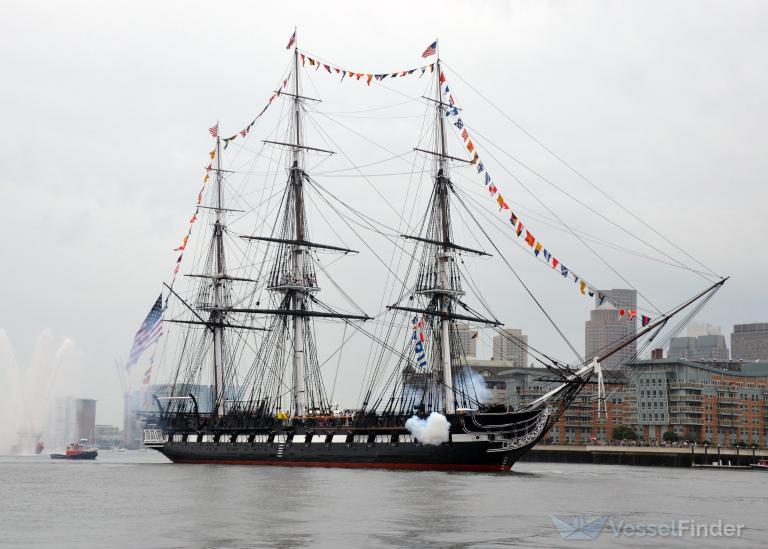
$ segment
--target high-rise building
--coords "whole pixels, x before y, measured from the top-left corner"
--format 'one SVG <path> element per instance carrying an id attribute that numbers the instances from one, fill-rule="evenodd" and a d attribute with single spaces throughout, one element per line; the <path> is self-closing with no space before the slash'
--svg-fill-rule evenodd
<path id="1" fill-rule="evenodd" d="M 493 341 L 493 347 L 492 360 L 497 361 L 508 361 L 513 363 L 517 367 L 524 367 L 528 366 L 528 352 L 527 350 L 528 336 L 523 334 L 520 329 L 506 328 L 500 330 L 504 333 L 494 336 Z"/>
<path id="2" fill-rule="evenodd" d="M 476 358 L 476 347 L 478 330 L 470 327 L 468 323 L 456 323 L 455 327 L 462 350 L 467 358 Z"/>
<path id="3" fill-rule="evenodd" d="M 701 335 L 697 337 L 677 337 L 670 340 L 668 355 L 669 359 L 680 359 L 704 361 L 721 360 L 728 360 L 729 356 L 728 348 L 726 342 L 725 337 L 721 335 Z"/>
<path id="4" fill-rule="evenodd" d="M 636 290 L 630 289 L 613 289 L 609 290 L 600 290 L 597 294 L 603 294 L 605 297 L 602 304 L 611 303 L 617 310 L 622 308 L 636 310 L 637 308 L 637 294 Z M 595 300 L 596 309 L 601 306 L 599 295 L 596 295 Z"/>
<path id="5" fill-rule="evenodd" d="M 729 360 L 729 352 L 724 335 L 703 335 L 696 338 L 696 351 L 694 355 L 694 360 L 704 361 L 713 360 Z"/>
<path id="6" fill-rule="evenodd" d="M 590 312 L 590 318 L 585 324 L 585 358 L 588 362 L 620 344 L 622 340 L 632 335 L 636 330 L 636 320 L 627 314 L 621 315 L 620 310 L 637 310 L 637 291 L 629 289 L 600 290 L 605 297 L 601 305 L 600 299 L 596 296 L 596 308 Z M 632 342 L 603 361 L 601 365 L 606 368 L 617 367 L 635 358 L 637 351 L 636 343 Z"/>
<path id="7" fill-rule="evenodd" d="M 731 350 L 732 358 L 736 360 L 768 360 L 768 323 L 753 323 L 749 324 L 735 324 L 731 336 Z"/>
<path id="8" fill-rule="evenodd" d="M 693 359 L 696 351 L 696 337 L 675 337 L 670 340 L 669 349 L 667 354 L 670 359 L 684 359 L 688 360 Z"/>
<path id="9" fill-rule="evenodd" d="M 50 412 L 49 427 L 45 441 L 46 447 L 62 449 L 68 444 L 78 442 L 84 438 L 89 444 L 94 444 L 96 439 L 95 425 L 96 407 L 96 400 L 90 399 L 82 399 L 70 397 L 57 398 Z"/>
<path id="10" fill-rule="evenodd" d="M 96 400 L 92 399 L 75 399 L 74 402 L 76 431 L 75 433 L 77 441 L 83 440 L 87 440 L 88 444 L 95 444 L 96 436 L 95 428 L 96 412 Z"/>

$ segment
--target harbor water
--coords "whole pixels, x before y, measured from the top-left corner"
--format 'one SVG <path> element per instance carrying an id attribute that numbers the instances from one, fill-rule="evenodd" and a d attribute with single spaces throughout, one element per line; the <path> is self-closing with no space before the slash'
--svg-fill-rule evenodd
<path id="1" fill-rule="evenodd" d="M 768 472 L 521 462 L 512 473 L 492 474 L 200 465 L 174 465 L 152 451 L 126 452 L 101 451 L 96 462 L 51 461 L 47 456 L 0 457 L 0 548 L 142 548 L 443 547 L 755 547 L 768 547 Z M 739 526 L 739 535 L 723 535 L 723 528 Z"/>

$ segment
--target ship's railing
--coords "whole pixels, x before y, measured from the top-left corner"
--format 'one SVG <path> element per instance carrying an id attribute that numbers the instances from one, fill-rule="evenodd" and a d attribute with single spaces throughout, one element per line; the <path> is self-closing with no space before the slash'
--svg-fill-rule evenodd
<path id="1" fill-rule="evenodd" d="M 166 441 L 166 436 L 161 429 L 151 428 L 149 429 L 144 429 L 143 434 L 143 443 L 145 446 L 160 445 L 164 444 Z"/>

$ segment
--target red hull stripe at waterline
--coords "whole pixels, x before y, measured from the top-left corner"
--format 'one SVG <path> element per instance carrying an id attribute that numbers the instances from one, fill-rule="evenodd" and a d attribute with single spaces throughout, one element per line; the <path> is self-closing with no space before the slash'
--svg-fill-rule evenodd
<path id="1" fill-rule="evenodd" d="M 430 470 L 445 471 L 490 472 L 495 472 L 511 470 L 511 466 L 503 466 L 499 464 L 440 464 L 418 463 L 375 463 L 353 462 L 325 462 L 303 461 L 269 460 L 232 460 L 210 459 L 175 459 L 173 463 L 184 464 L 211 464 L 234 465 L 254 465 L 302 467 L 344 468 L 367 469 Z"/>

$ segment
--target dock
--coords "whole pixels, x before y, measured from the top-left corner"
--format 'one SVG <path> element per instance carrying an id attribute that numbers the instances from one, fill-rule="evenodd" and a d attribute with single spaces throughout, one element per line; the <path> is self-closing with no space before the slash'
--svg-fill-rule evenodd
<path id="1" fill-rule="evenodd" d="M 551 445 L 539 444 L 521 458 L 521 461 L 540 462 L 580 463 L 680 467 L 707 466 L 720 469 L 737 468 L 751 469 L 750 465 L 768 457 L 768 449 L 762 449 L 703 446 L 679 447 L 649 446 L 586 445 Z"/>

